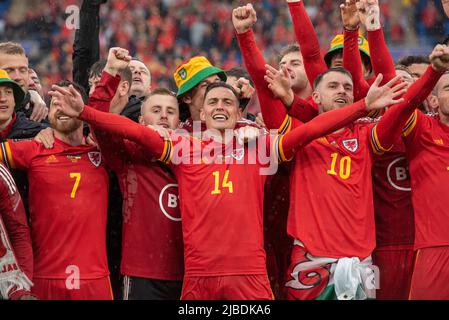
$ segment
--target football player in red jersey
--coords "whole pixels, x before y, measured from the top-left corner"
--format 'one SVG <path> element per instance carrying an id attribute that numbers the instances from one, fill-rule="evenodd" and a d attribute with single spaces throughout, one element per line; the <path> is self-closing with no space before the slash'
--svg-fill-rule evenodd
<path id="1" fill-rule="evenodd" d="M 402 140 L 398 137 L 392 149 L 376 157 L 372 168 L 373 188 L 373 194 L 376 229 L 376 247 L 373 253 L 373 262 L 379 268 L 380 276 L 379 288 L 376 293 L 376 298 L 382 300 L 404 300 L 408 299 L 414 259 L 413 245 L 414 241 L 414 214 L 411 196 L 410 174 L 408 168 L 408 162 L 405 156 L 405 146 Z M 405 66 L 397 65 L 396 71 L 403 81 L 410 83 L 414 82 L 412 74 Z"/>
<path id="2" fill-rule="evenodd" d="M 371 136 L 373 125 L 358 124 L 348 126 L 341 130 L 312 142 L 296 155 L 295 166 L 291 183 L 291 194 L 296 195 L 291 201 L 288 225 L 288 233 L 296 239 L 286 286 L 288 298 L 293 299 L 337 298 L 346 299 L 374 297 L 374 286 L 366 293 L 359 289 L 359 285 L 367 287 L 366 281 L 359 282 L 360 276 L 369 282 L 374 275 L 364 272 L 371 263 L 371 253 L 375 245 L 374 214 L 372 204 L 371 167 L 374 153 L 383 151 L 376 141 L 377 136 Z M 343 69 L 331 69 L 316 78 L 314 86 L 313 101 L 324 111 L 341 108 L 353 102 L 353 82 L 350 74 Z M 240 27 L 236 26 L 239 41 L 248 69 L 255 59 L 258 66 L 263 59 L 259 50 L 255 50 L 254 40 L 245 36 L 251 33 L 247 30 L 254 22 L 255 11 L 250 6 L 234 9 L 233 19 L 237 21 Z M 275 102 L 268 89 L 267 83 L 257 82 L 258 78 L 253 77 L 259 97 L 266 97 L 274 102 L 268 105 L 261 102 L 262 110 L 265 122 L 269 128 L 278 128 L 279 132 L 288 132 L 292 126 L 298 126 L 297 120 L 288 117 L 284 107 Z M 421 89 L 427 79 L 423 79 L 407 93 L 404 104 L 421 102 L 423 93 L 430 93 L 433 86 L 428 85 Z M 354 278 L 342 276 L 352 269 L 359 279 L 354 282 Z M 354 283 L 349 293 L 344 286 L 350 283 Z M 351 205 L 356 198 L 358 206 Z"/>
<path id="3" fill-rule="evenodd" d="M 14 180 L 10 172 L 4 165 L 0 163 L 0 299 L 37 299 L 30 292 L 33 269 L 33 257 L 31 239 L 25 211 L 21 198 Z"/>
<path id="4" fill-rule="evenodd" d="M 108 188 L 108 177 L 99 151 L 96 147 L 86 144 L 83 135 L 82 121 L 68 116 L 61 110 L 61 101 L 52 97 L 49 113 L 49 117 L 55 136 L 55 145 L 53 149 L 47 149 L 41 144 L 35 141 L 8 141 L 1 144 L 0 159 L 10 168 L 22 169 L 27 172 L 29 181 L 29 199 L 30 221 L 34 257 L 33 292 L 43 299 L 112 299 L 106 252 L 106 231 Z M 64 86 L 75 85 L 68 81 L 63 81 L 59 84 Z M 76 86 L 78 90 L 83 91 L 80 87 Z"/>
<path id="5" fill-rule="evenodd" d="M 121 272 L 124 276 L 123 295 L 124 300 L 144 299 L 153 300 L 163 299 L 176 300 L 181 296 L 183 269 L 183 250 L 180 211 L 179 213 L 177 182 L 174 175 L 169 168 L 154 159 L 138 144 L 94 129 L 95 136 L 109 167 L 118 175 L 124 202 L 123 207 L 123 228 Z M 109 112 L 119 104 L 123 107 L 127 104 L 127 96 L 120 102 L 119 91 L 122 73 L 128 66 L 130 58 L 128 50 L 120 48 L 111 48 L 104 71 L 89 99 L 89 104 L 100 111 Z M 176 96 L 167 89 L 154 88 L 142 104 L 140 123 L 168 129 L 177 129 L 179 122 L 179 109 Z"/>
<path id="6" fill-rule="evenodd" d="M 260 145 L 238 143 L 234 146 L 235 138 L 227 130 L 233 131 L 240 116 L 238 95 L 231 86 L 221 82 L 209 85 L 206 91 L 201 117 L 208 128 L 209 139 L 205 134 L 200 140 L 187 134 L 181 135 L 174 133 L 163 141 L 155 131 L 135 124 L 121 117 L 96 111 L 84 105 L 77 92 L 54 86 L 51 95 L 68 100 L 64 105 L 64 112 L 71 116 L 78 116 L 99 129 L 119 135 L 143 145 L 147 150 L 172 167 L 179 183 L 184 247 L 185 272 L 182 299 L 271 299 L 272 295 L 266 273 L 265 254 L 263 247 L 263 222 L 262 215 L 265 175 L 261 174 L 261 169 L 267 169 L 268 163 L 252 157 L 259 152 L 265 152 L 273 147 L 278 158 L 284 158 L 303 148 L 310 141 L 328 132 L 332 132 L 347 122 L 353 121 L 365 113 L 367 109 L 377 108 L 397 102 L 393 98 L 401 94 L 400 87 L 374 87 L 366 103 L 362 101 L 349 107 L 324 114 L 284 136 L 275 136 L 274 141 L 268 136 L 260 136 L 258 140 L 264 142 Z M 245 194 L 245 201 L 241 201 L 241 194 Z"/>
<path id="7" fill-rule="evenodd" d="M 392 108 L 383 116 L 382 121 L 399 121 L 399 123 L 406 123 L 402 132 L 411 177 L 412 199 L 414 209 L 415 229 L 415 237 L 414 248 L 416 252 L 409 299 L 449 299 L 449 291 L 447 285 L 449 275 L 447 266 L 449 262 L 449 230 L 447 209 L 449 197 L 444 187 L 447 180 L 448 165 L 447 161 L 449 137 L 449 98 L 449 76 L 446 72 L 449 68 L 449 48 L 445 45 L 437 45 L 429 58 L 431 63 L 423 75 L 434 73 L 443 74 L 436 86 L 436 90 L 439 104 L 438 117 L 426 115 L 416 110 L 417 104 L 409 107 Z M 391 135 L 401 135 L 391 130 Z"/>

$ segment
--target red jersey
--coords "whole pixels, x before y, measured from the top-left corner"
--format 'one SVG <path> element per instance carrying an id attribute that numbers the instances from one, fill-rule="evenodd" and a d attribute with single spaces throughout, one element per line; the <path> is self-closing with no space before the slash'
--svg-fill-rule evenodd
<path id="1" fill-rule="evenodd" d="M 370 255 L 375 246 L 375 233 L 374 214 L 372 196 L 371 169 L 373 158 L 373 153 L 370 146 L 371 125 L 359 124 L 348 126 L 340 131 L 315 140 L 296 153 L 291 183 L 291 201 L 287 228 L 290 235 L 304 243 L 305 247 L 312 255 L 336 258 L 357 256 L 355 257 L 364 258 Z"/>
<path id="2" fill-rule="evenodd" d="M 123 223 L 121 272 L 125 275 L 152 279 L 171 280 L 182 280 L 184 267 L 183 262 L 183 249 L 181 223 L 181 217 L 179 209 L 178 190 L 178 185 L 174 175 L 170 169 L 153 158 L 138 145 L 132 142 L 109 137 L 108 142 L 99 140 L 99 144 L 107 162 L 117 174 L 123 196 Z M 119 156 L 117 150 L 121 151 Z"/>
<path id="3" fill-rule="evenodd" d="M 174 175 L 168 167 L 159 162 L 140 146 L 134 142 L 111 135 L 98 130 L 94 130 L 100 148 L 108 165 L 117 174 L 121 191 L 123 196 L 123 211 L 121 273 L 125 275 L 150 279 L 169 280 L 182 280 L 184 267 L 183 262 L 183 245 L 182 240 L 181 217 L 178 204 L 178 186 Z M 96 109 L 108 112 L 110 102 L 114 95 L 121 77 L 114 77 L 103 71 L 102 77 L 94 92 L 89 99 L 89 103 L 93 105 Z"/>
<path id="4" fill-rule="evenodd" d="M 214 276 L 256 274 L 266 274 L 266 259 L 263 238 L 263 200 L 266 175 L 260 175 L 260 170 L 263 166 L 258 161 L 254 164 L 248 164 L 248 154 L 255 151 L 246 147 L 235 148 L 235 142 L 225 145 L 215 142 L 205 142 L 192 137 L 173 136 L 173 146 L 167 147 L 171 143 L 166 142 L 165 153 L 160 157 L 171 164 L 179 185 L 179 197 L 182 215 L 182 221 L 184 244 L 185 276 Z M 201 156 L 197 153 L 209 148 L 222 150 L 223 157 L 213 152 L 208 156 Z M 182 150 L 187 147 L 189 152 L 183 152 L 180 156 L 175 149 Z M 201 163 L 195 164 L 194 159 L 201 159 Z M 170 159 L 170 149 L 174 148 L 173 155 Z M 212 163 L 216 161 L 221 163 Z"/>
<path id="5" fill-rule="evenodd" d="M 410 168 L 412 192 L 412 198 L 415 215 L 415 249 L 419 249 L 427 247 L 444 246 L 449 245 L 449 213 L 447 209 L 449 206 L 449 195 L 445 188 L 449 182 L 449 169 L 448 165 L 449 143 L 449 127 L 440 122 L 438 118 L 425 115 L 419 111 L 415 111 L 407 123 L 403 132 L 406 149 L 406 153 Z"/>
<path id="6" fill-rule="evenodd" d="M 79 279 L 94 279 L 109 275 L 106 252 L 106 232 L 108 185 L 108 176 L 103 164 L 100 153 L 96 147 L 88 146 L 71 146 L 55 138 L 54 148 L 46 149 L 40 144 L 34 141 L 6 142 L 1 144 L 0 160 L 4 161 L 10 168 L 17 168 L 27 171 L 29 182 L 29 203 L 31 231 L 34 255 L 34 278 L 64 279 L 79 270 Z"/>
<path id="7" fill-rule="evenodd" d="M 413 245 L 414 239 L 414 214 L 411 196 L 410 177 L 407 160 L 405 156 L 405 147 L 402 141 L 398 140 L 394 145 L 393 149 L 375 158 L 372 171 L 375 218 L 376 224 L 376 235 L 377 247 L 388 246 L 408 245 Z"/>

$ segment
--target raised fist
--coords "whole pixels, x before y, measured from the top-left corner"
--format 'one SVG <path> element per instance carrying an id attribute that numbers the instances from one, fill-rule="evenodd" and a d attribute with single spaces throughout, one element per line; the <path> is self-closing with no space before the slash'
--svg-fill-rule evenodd
<path id="1" fill-rule="evenodd" d="M 237 33 L 243 33 L 249 30 L 257 21 L 257 16 L 256 12 L 253 7 L 252 4 L 248 4 L 245 6 L 238 7 L 233 10 L 232 16 L 232 20 L 235 30 L 236 28 Z"/>

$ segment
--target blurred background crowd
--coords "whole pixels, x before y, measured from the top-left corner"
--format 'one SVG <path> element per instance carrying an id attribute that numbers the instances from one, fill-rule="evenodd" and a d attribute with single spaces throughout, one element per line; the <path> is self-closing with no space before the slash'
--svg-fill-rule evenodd
<path id="1" fill-rule="evenodd" d="M 241 63 L 241 57 L 235 39 L 231 19 L 232 8 L 251 1 L 211 0 L 109 0 L 101 9 L 101 24 L 100 43 L 102 56 L 106 57 L 108 48 L 115 46 L 128 48 L 134 56 L 145 62 L 152 72 L 153 82 L 165 87 L 175 88 L 172 78 L 173 73 L 179 63 L 194 55 L 201 54 L 209 57 L 213 64 L 226 70 Z M 65 24 L 69 14 L 65 10 L 71 5 L 80 5 L 81 1 L 73 0 L 0 0 L 0 41 L 18 41 L 24 46 L 30 59 L 30 66 L 35 68 L 41 79 L 45 91 L 48 85 L 64 78 L 71 78 L 72 68 L 72 50 L 74 31 Z M 383 26 L 390 51 L 396 61 L 401 55 L 416 54 L 427 54 L 441 35 L 449 33 L 449 20 L 443 20 L 444 14 L 439 0 L 380 0 Z M 258 13 L 258 22 L 255 28 L 259 44 L 265 51 L 265 56 L 271 63 L 276 59 L 278 51 L 281 47 L 295 40 L 289 13 L 284 0 L 254 0 L 252 2 Z M 323 52 L 328 49 L 330 41 L 335 34 L 342 32 L 340 12 L 338 8 L 340 1 L 330 0 L 304 0 L 305 4 L 320 39 Z"/>

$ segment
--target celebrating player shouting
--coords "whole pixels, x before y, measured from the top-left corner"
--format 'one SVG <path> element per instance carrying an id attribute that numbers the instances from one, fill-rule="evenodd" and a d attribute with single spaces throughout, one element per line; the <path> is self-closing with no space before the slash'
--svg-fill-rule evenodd
<path id="1" fill-rule="evenodd" d="M 165 141 L 152 129 L 143 127 L 116 115 L 99 112 L 84 105 L 80 96 L 73 88 L 67 89 L 54 86 L 51 95 L 65 101 L 63 108 L 65 114 L 83 119 L 98 129 L 113 133 L 137 142 L 162 161 L 172 166 L 178 181 L 183 225 L 185 273 L 182 299 L 271 299 L 272 295 L 267 278 L 263 245 L 263 226 L 262 215 L 265 175 L 261 175 L 261 169 L 267 166 L 260 161 L 251 161 L 251 155 L 266 151 L 253 144 L 243 145 L 239 144 L 235 145 L 235 138 L 227 134 L 227 130 L 233 130 L 240 116 L 238 96 L 233 88 L 225 83 L 220 82 L 209 85 L 206 90 L 204 103 L 201 112 L 201 118 L 212 132 L 213 139 L 201 140 L 186 135 L 181 136 L 174 133 Z M 361 101 L 349 107 L 324 114 L 284 136 L 276 136 L 271 145 L 270 136 L 259 136 L 265 148 L 274 147 L 278 158 L 289 157 L 312 140 L 358 118 L 369 109 L 380 108 L 397 102 L 394 98 L 401 94 L 400 86 L 373 88 L 366 101 Z M 245 195 L 245 201 L 242 201 L 241 195 Z"/>
<path id="2" fill-rule="evenodd" d="M 108 177 L 98 148 L 85 144 L 82 122 L 65 114 L 61 108 L 61 103 L 57 98 L 53 98 L 50 105 L 49 118 L 55 134 L 55 145 L 53 149 L 47 149 L 37 141 L 8 141 L 1 144 L 0 158 L 8 167 L 20 169 L 27 172 L 30 186 L 29 191 L 29 205 L 34 256 L 33 292 L 41 299 L 112 299 L 106 253 L 106 230 L 108 187 Z M 62 81 L 61 86 L 74 85 L 67 81 Z"/>
<path id="3" fill-rule="evenodd" d="M 335 298 L 346 299 L 374 297 L 374 285 L 369 289 L 364 280 L 369 280 L 372 274 L 366 272 L 371 262 L 371 253 L 375 246 L 375 231 L 372 201 L 371 170 L 374 153 L 380 153 L 391 147 L 394 141 L 388 133 L 397 122 L 381 120 L 375 130 L 364 124 L 350 125 L 339 131 L 316 140 L 311 143 L 296 154 L 294 171 L 291 183 L 291 194 L 295 195 L 291 200 L 288 228 L 289 234 L 296 239 L 286 286 L 289 299 Z M 344 68 L 330 69 L 317 77 L 314 83 L 313 101 L 326 113 L 331 110 L 342 108 L 353 102 L 353 84 L 351 76 Z M 255 21 L 255 12 L 251 5 L 234 9 L 233 18 L 244 57 L 247 67 L 254 59 L 259 66 L 264 59 L 252 40 L 247 38 L 243 39 Z M 261 104 L 265 122 L 280 131 L 288 131 L 290 126 L 299 126 L 297 121 L 286 116 L 285 109 L 279 100 L 274 100 L 270 105 Z M 403 105 L 410 106 L 419 105 L 431 91 L 440 74 L 436 72 L 428 74 L 411 86 L 404 97 Z M 269 96 L 267 84 L 258 82 L 260 77 L 254 79 L 259 96 Z M 375 89 L 382 79 L 378 76 Z M 385 138 L 380 145 L 379 137 Z M 357 201 L 358 205 L 354 206 L 353 201 Z M 390 84 L 398 80 L 397 76 Z M 401 127 L 396 125 L 396 130 Z"/>

